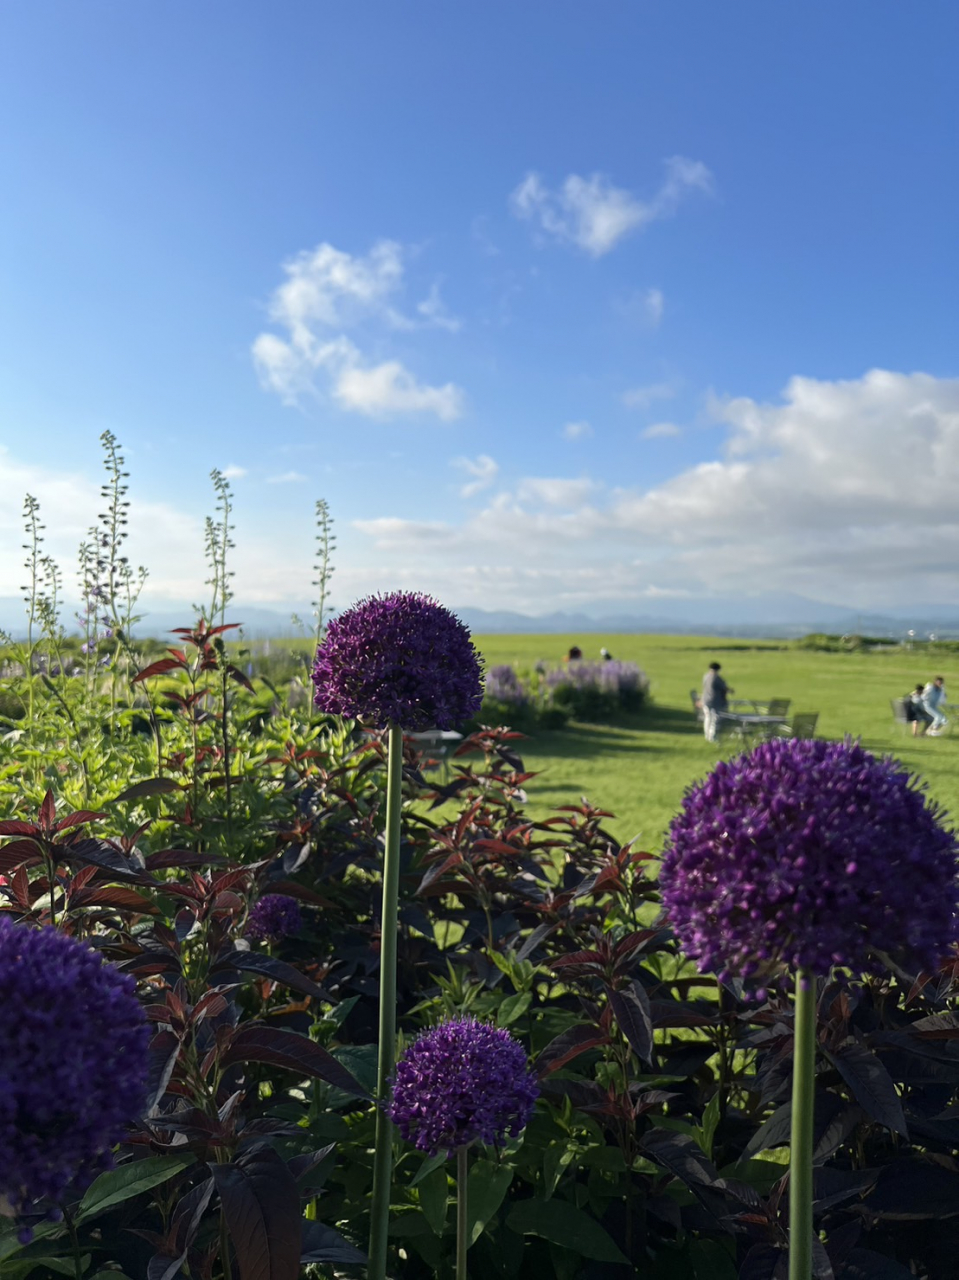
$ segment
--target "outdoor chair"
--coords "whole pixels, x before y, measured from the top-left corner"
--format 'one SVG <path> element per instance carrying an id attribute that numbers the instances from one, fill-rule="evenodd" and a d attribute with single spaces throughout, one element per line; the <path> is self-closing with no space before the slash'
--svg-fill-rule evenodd
<path id="1" fill-rule="evenodd" d="M 895 698 L 890 701 L 890 703 L 895 723 L 908 730 L 912 722 L 909 713 L 909 703 L 907 698 Z"/>
<path id="2" fill-rule="evenodd" d="M 814 738 L 818 719 L 818 713 L 797 713 L 792 716 L 789 724 L 780 727 L 779 735 L 790 738 L 809 739 Z"/>
<path id="3" fill-rule="evenodd" d="M 787 716 L 791 701 L 789 698 L 774 698 L 769 701 L 766 713 L 771 716 Z"/>

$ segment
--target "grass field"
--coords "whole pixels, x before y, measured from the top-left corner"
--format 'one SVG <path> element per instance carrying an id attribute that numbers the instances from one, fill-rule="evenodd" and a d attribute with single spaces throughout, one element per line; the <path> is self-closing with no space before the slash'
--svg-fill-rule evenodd
<path id="1" fill-rule="evenodd" d="M 829 653 L 800 650 L 772 642 L 729 640 L 691 636 L 629 635 L 493 635 L 473 637 L 489 664 L 508 663 L 527 669 L 539 660 L 556 664 L 573 644 L 580 644 L 586 658 L 597 658 L 602 644 L 617 658 L 639 663 L 651 680 L 651 700 L 644 712 L 613 725 L 571 724 L 562 731 L 538 733 L 519 744 L 526 766 L 539 774 L 528 786 L 531 816 L 542 816 L 549 807 L 576 801 L 582 796 L 617 815 L 607 826 L 621 840 L 638 837 L 639 846 L 656 852 L 687 785 L 703 775 L 717 759 L 742 749 L 736 738 L 714 745 L 706 743 L 692 711 L 688 690 L 699 687 L 709 661 L 719 661 L 736 697 L 789 697 L 794 712 L 819 712 L 817 736 L 836 739 L 850 733 L 876 754 L 892 753 L 928 783 L 930 792 L 953 816 L 959 817 L 959 726 L 953 736 L 914 739 L 892 720 L 889 700 L 940 673 L 959 699 L 959 659 L 900 648 L 878 652 Z"/>

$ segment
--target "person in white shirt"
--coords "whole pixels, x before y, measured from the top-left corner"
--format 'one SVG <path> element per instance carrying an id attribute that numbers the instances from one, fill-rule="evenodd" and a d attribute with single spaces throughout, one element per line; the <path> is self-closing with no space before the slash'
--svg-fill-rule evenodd
<path id="1" fill-rule="evenodd" d="M 943 676 L 937 676 L 923 688 L 922 703 L 924 708 L 932 718 L 932 723 L 927 734 L 934 736 L 941 734 L 947 723 L 947 719 L 941 709 L 947 702 Z"/>

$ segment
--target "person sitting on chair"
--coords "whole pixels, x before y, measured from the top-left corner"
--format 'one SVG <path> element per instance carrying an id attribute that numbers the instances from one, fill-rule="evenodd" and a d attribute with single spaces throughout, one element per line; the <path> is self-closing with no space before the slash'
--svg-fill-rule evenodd
<path id="1" fill-rule="evenodd" d="M 938 676 L 931 682 L 926 684 L 923 690 L 922 703 L 925 710 L 931 717 L 932 723 L 927 732 L 930 736 L 937 736 L 942 733 L 947 723 L 947 719 L 941 709 L 946 703 L 946 692 L 944 686 L 944 677 Z"/>
<path id="2" fill-rule="evenodd" d="M 923 685 L 919 682 L 915 687 L 904 699 L 906 719 L 912 726 L 912 736 L 924 735 L 933 721 L 933 717 L 926 709 L 923 703 Z"/>

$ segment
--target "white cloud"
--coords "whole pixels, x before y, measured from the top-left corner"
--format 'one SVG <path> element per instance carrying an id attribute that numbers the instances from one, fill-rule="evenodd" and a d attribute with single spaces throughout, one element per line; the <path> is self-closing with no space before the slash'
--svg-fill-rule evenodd
<path id="1" fill-rule="evenodd" d="M 232 463 L 223 469 L 221 473 L 225 479 L 230 480 L 238 479 L 247 475 L 247 469 Z"/>
<path id="2" fill-rule="evenodd" d="M 648 408 L 656 400 L 673 398 L 676 393 L 675 387 L 670 382 L 661 382 L 632 388 L 622 394 L 621 400 L 626 407 L 643 410 Z"/>
<path id="3" fill-rule="evenodd" d="M 298 483 L 307 481 L 309 477 L 294 470 L 291 470 L 281 474 L 267 478 L 267 483 L 274 484 Z"/>
<path id="4" fill-rule="evenodd" d="M 493 492 L 485 507 L 458 523 L 389 521 L 389 543 L 406 571 L 445 581 L 456 602 L 535 609 L 613 597 L 624 605 L 656 591 L 700 595 L 792 592 L 815 599 L 874 611 L 939 601 L 949 610 L 955 602 L 955 547 L 959 541 L 959 380 L 876 371 L 846 383 L 793 378 L 779 403 L 763 403 L 744 397 L 715 402 L 714 410 L 728 433 L 721 456 L 700 462 L 656 487 L 608 489 L 589 479 L 526 479 L 510 491 Z"/>
<path id="5" fill-rule="evenodd" d="M 459 491 L 462 497 L 469 498 L 489 487 L 493 482 L 499 470 L 498 464 L 488 455 L 479 455 L 474 459 L 464 457 L 454 458 L 450 464 L 473 478 L 462 486 Z"/>
<path id="6" fill-rule="evenodd" d="M 649 439 L 676 437 L 682 434 L 681 428 L 673 423 L 664 421 L 649 425 L 641 433 L 642 438 Z"/>
<path id="7" fill-rule="evenodd" d="M 382 332 L 408 331 L 425 326 L 456 330 L 460 323 L 447 312 L 436 285 L 418 309 L 421 320 L 413 320 L 397 309 L 393 300 L 403 286 L 404 263 L 402 247 L 385 239 L 374 245 L 367 257 L 354 257 L 326 243 L 300 254 L 284 265 L 285 281 L 275 292 L 269 306 L 270 318 L 284 333 L 261 332 L 252 344 L 252 357 L 262 385 L 292 406 L 319 392 L 318 377 L 334 400 L 345 410 L 376 418 L 428 414 L 450 422 L 463 412 L 463 393 L 452 383 L 434 386 L 419 382 L 398 358 L 373 363 L 344 331 L 372 327 Z"/>
<path id="8" fill-rule="evenodd" d="M 575 508 L 580 507 L 592 493 L 600 487 L 597 482 L 587 478 L 574 479 L 545 477 L 522 479 L 516 490 L 516 498 L 519 503 L 528 504 L 543 504 L 550 507 Z"/>
<path id="9" fill-rule="evenodd" d="M 435 283 L 431 287 L 429 296 L 418 304 L 417 310 L 427 324 L 455 333 L 461 329 L 462 321 L 450 313 L 440 295 L 439 285 Z"/>
<path id="10" fill-rule="evenodd" d="M 460 389 L 450 382 L 439 388 L 418 383 L 399 361 L 393 360 L 375 366 L 347 365 L 336 377 L 333 389 L 334 398 L 345 408 L 376 418 L 387 418 L 399 415 L 430 413 L 447 422 L 455 420 L 463 413 L 463 395 Z"/>
<path id="11" fill-rule="evenodd" d="M 663 292 L 657 288 L 651 288 L 646 291 L 644 302 L 645 312 L 649 324 L 654 328 L 658 328 L 662 320 L 665 308 L 665 298 Z"/>
<path id="12" fill-rule="evenodd" d="M 692 190 L 711 191 L 713 177 L 702 162 L 676 156 L 666 160 L 666 175 L 659 189 L 649 201 L 640 200 L 625 189 L 614 187 L 604 175 L 596 173 L 587 178 L 571 173 L 556 192 L 550 191 L 538 173 L 530 172 L 510 195 L 510 206 L 517 217 L 535 223 L 554 240 L 573 244 L 597 258 L 612 250 L 622 238 L 654 221 L 672 215 L 685 194 Z"/>
<path id="13" fill-rule="evenodd" d="M 589 438 L 593 435 L 593 429 L 590 423 L 584 420 L 574 421 L 565 424 L 562 430 L 562 434 L 565 439 L 572 441 Z"/>
<path id="14" fill-rule="evenodd" d="M 289 330 L 296 346 L 309 346 L 316 325 L 326 328 L 346 328 L 364 316 L 375 313 L 401 329 L 410 323 L 388 303 L 402 284 L 404 267 L 402 246 L 390 240 L 380 240 L 366 257 L 355 257 L 324 242 L 312 250 L 301 252 L 282 266 L 286 279 L 274 293 L 269 306 L 270 319 Z"/>

